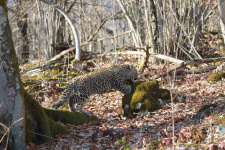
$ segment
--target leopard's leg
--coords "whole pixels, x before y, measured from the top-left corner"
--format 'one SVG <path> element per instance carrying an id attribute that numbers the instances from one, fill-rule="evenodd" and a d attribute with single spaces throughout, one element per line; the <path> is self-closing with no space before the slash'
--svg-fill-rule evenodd
<path id="1" fill-rule="evenodd" d="M 70 97 L 69 100 L 70 111 L 77 112 L 78 112 L 78 111 L 75 106 L 76 102 L 76 95 L 74 95 Z"/>
<path id="2" fill-rule="evenodd" d="M 83 110 L 83 108 L 84 102 L 80 102 L 76 104 L 78 105 L 76 107 L 79 111 L 88 116 L 91 117 L 92 115 L 90 112 L 86 111 Z"/>
<path id="3" fill-rule="evenodd" d="M 119 90 L 120 92 L 126 95 L 126 94 L 130 94 L 131 92 L 131 87 L 129 85 L 128 87 L 122 86 Z"/>
<path id="4" fill-rule="evenodd" d="M 120 84 L 116 86 L 116 89 L 120 91 L 122 93 L 126 95 L 131 93 L 131 87 L 126 85 Z"/>
<path id="5" fill-rule="evenodd" d="M 81 112 L 90 117 L 91 116 L 93 115 L 90 113 L 91 112 L 85 111 L 83 110 L 83 106 L 86 100 L 86 97 L 78 96 L 79 95 L 74 95 L 70 97 L 69 101 L 70 109 L 74 112 L 79 112 L 77 111 Z"/>
<path id="6" fill-rule="evenodd" d="M 126 85 L 127 81 L 125 80 L 115 80 L 113 83 L 113 87 L 115 88 L 122 93 L 126 95 L 126 94 L 130 94 L 131 92 L 131 87 L 128 85 Z"/>

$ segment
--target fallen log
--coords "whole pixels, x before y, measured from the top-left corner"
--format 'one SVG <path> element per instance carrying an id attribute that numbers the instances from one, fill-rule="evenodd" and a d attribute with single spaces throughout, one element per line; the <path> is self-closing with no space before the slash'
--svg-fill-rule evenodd
<path id="1" fill-rule="evenodd" d="M 192 60 L 184 61 L 179 60 L 175 61 L 173 59 L 169 59 L 169 56 L 165 56 L 160 58 L 165 58 L 167 60 L 173 60 L 175 63 L 175 65 L 167 70 L 167 72 L 163 73 L 162 74 L 153 76 L 146 79 L 146 81 L 148 81 L 160 78 L 160 77 L 165 76 L 169 73 L 173 71 L 187 66 L 188 65 L 195 65 L 205 63 L 210 63 L 214 62 L 225 61 L 225 57 L 217 58 L 200 59 L 196 59 Z"/>

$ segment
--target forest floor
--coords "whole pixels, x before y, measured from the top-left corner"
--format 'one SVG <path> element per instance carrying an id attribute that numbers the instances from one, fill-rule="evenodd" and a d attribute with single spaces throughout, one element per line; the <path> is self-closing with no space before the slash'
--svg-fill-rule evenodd
<path id="1" fill-rule="evenodd" d="M 76 125 L 63 124 L 66 129 L 70 131 L 70 134 L 66 135 L 59 135 L 55 137 L 50 137 L 52 142 L 38 145 L 30 143 L 27 143 L 27 149 L 76 149 L 80 150 L 115 149 L 171 149 L 173 145 L 172 142 L 174 138 L 175 149 L 194 149 L 194 147 L 198 149 L 205 149 L 214 147 L 221 147 L 223 150 L 225 143 L 225 136 L 218 137 L 216 132 L 218 120 L 219 117 L 215 117 L 215 114 L 219 114 L 220 117 L 225 115 L 224 108 L 225 97 L 224 84 L 224 79 L 216 82 L 208 82 L 208 76 L 204 76 L 200 78 L 195 78 L 190 74 L 186 74 L 183 78 L 174 80 L 164 77 L 165 82 L 161 83 L 159 88 L 165 88 L 170 90 L 172 94 L 174 105 L 173 107 L 174 113 L 172 114 L 171 102 L 162 105 L 162 109 L 153 112 L 141 113 L 136 118 L 130 119 L 121 118 L 119 112 L 122 101 L 122 94 L 118 91 L 97 95 L 92 95 L 84 107 L 84 109 L 99 117 L 98 121 L 80 125 Z M 217 104 L 216 108 L 210 107 L 211 116 L 203 113 L 199 116 L 195 117 L 201 107 L 208 104 Z M 56 93 L 54 98 L 49 97 L 45 97 L 41 104 L 44 107 L 49 107 L 55 99 L 57 99 L 60 93 Z M 148 70 L 146 74 L 150 75 L 158 72 L 162 71 L 165 66 L 161 65 L 152 65 L 150 71 Z M 174 137 L 173 135 L 173 119 L 174 121 Z M 135 60 L 131 60 L 130 64 L 136 61 Z M 128 63 L 130 60 L 126 60 Z"/>

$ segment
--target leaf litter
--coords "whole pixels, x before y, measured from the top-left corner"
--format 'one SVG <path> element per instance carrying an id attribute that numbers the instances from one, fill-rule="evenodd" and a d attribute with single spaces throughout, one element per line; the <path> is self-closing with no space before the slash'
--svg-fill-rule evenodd
<path id="1" fill-rule="evenodd" d="M 156 148 L 154 149 L 163 148 L 171 149 L 172 145 L 172 110 L 171 103 L 162 104 L 162 109 L 152 112 L 144 113 L 140 113 L 136 118 L 123 120 L 120 116 L 119 109 L 120 111 L 123 96 L 119 91 L 112 92 L 98 95 L 93 95 L 89 98 L 90 100 L 84 105 L 84 109 L 99 117 L 98 121 L 80 125 L 63 124 L 65 128 L 71 132 L 67 135 L 59 135 L 52 138 L 52 143 L 45 143 L 38 145 L 30 143 L 27 143 L 27 149 L 88 149 L 92 150 L 103 149 L 143 149 Z M 210 141 L 210 135 L 213 139 L 216 135 L 215 126 L 211 126 L 219 120 L 213 117 L 214 114 L 220 113 L 221 117 L 225 115 L 224 110 L 224 89 L 223 80 L 214 83 L 210 82 L 206 78 L 194 79 L 189 74 L 187 79 L 173 81 L 175 84 L 173 88 L 169 87 L 166 83 L 160 86 L 170 89 L 173 94 L 174 106 L 174 117 L 175 145 L 180 149 L 179 144 L 195 144 L 202 149 L 216 146 L 222 149 L 225 147 L 225 136 L 221 136 L 218 140 Z M 212 112 L 210 116 L 205 115 L 198 120 L 194 118 L 198 111 L 203 105 L 210 104 L 215 104 L 216 102 L 217 106 Z M 45 107 L 49 107 L 52 100 L 51 97 L 45 96 L 45 100 L 41 103 Z M 148 75 L 155 74 L 162 71 L 159 66 L 154 65 L 154 72 L 148 71 Z M 207 133 L 202 133 L 203 131 Z"/>

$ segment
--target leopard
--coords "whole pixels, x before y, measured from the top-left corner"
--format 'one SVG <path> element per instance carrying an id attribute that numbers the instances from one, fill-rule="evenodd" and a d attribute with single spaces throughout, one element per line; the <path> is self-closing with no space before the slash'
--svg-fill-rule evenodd
<path id="1" fill-rule="evenodd" d="M 130 94 L 131 92 L 131 85 L 136 81 L 138 77 L 138 73 L 136 68 L 132 65 L 128 64 L 122 64 L 118 65 L 112 65 L 111 67 L 92 72 L 82 75 L 74 77 L 71 82 L 69 82 L 56 103 L 52 104 L 52 109 L 57 109 L 66 103 L 67 99 L 69 102 L 70 111 L 76 112 L 80 112 L 90 117 L 93 115 L 89 112 L 83 110 L 83 106 L 90 96 L 94 94 L 102 94 L 108 92 L 109 92 L 114 89 L 119 91 L 123 94 Z"/>

